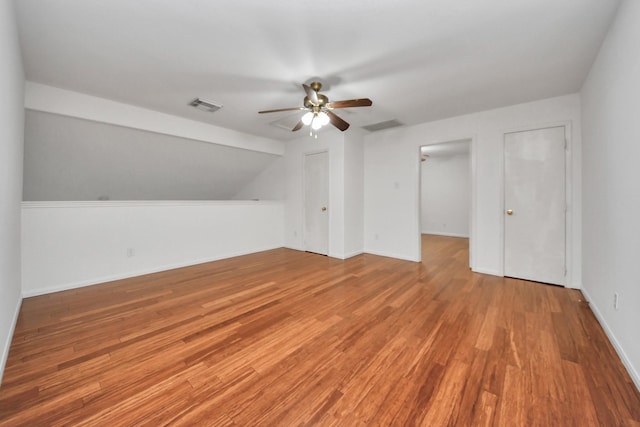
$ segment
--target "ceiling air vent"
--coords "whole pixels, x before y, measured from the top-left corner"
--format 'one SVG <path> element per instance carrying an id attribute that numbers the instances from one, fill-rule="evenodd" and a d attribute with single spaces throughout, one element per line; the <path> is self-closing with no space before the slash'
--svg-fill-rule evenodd
<path id="1" fill-rule="evenodd" d="M 385 121 L 369 125 L 363 126 L 361 127 L 364 129 L 373 132 L 387 129 L 400 126 L 401 126 L 405 125 L 399 121 L 395 119 Z"/>
<path id="2" fill-rule="evenodd" d="M 212 113 L 217 111 L 222 108 L 222 105 L 218 105 L 208 101 L 203 100 L 199 98 L 197 98 L 192 101 L 188 104 L 194 107 L 203 111 Z"/>

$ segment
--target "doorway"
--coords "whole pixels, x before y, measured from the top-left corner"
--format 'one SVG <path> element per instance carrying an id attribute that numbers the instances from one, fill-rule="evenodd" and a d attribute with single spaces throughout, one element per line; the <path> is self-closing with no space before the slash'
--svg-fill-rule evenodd
<path id="1" fill-rule="evenodd" d="M 504 151 L 504 275 L 511 277 L 564 286 L 567 272 L 566 263 L 566 138 L 564 125 L 547 128 L 515 132 L 505 134 Z"/>
<path id="2" fill-rule="evenodd" d="M 328 152 L 322 152 L 306 154 L 304 160 L 304 247 L 306 251 L 324 255 L 328 255 L 329 241 L 329 207 L 328 203 L 329 197 L 329 169 Z"/>
<path id="3" fill-rule="evenodd" d="M 420 147 L 420 154 L 420 225 L 422 256 L 423 261 L 427 258 L 433 258 L 433 252 L 427 247 L 433 242 L 441 242 L 450 239 L 464 239 L 466 247 L 470 249 L 472 196 L 472 184 L 471 139 L 462 139 Z M 467 258 L 468 266 L 471 266 L 471 250 Z"/>

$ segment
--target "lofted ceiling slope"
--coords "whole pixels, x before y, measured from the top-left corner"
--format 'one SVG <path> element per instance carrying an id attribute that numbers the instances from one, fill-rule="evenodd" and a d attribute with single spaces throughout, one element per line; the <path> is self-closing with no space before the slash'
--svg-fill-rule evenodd
<path id="1" fill-rule="evenodd" d="M 426 0 L 351 0 L 347 2 L 321 2 L 306 0 L 280 0 L 272 3 L 259 0 L 195 0 L 187 2 L 163 0 L 112 0 L 99 2 L 82 0 L 21 0 L 16 2 L 24 65 L 28 80 L 120 101 L 256 135 L 286 140 L 300 135 L 269 123 L 296 123 L 289 113 L 258 115 L 258 110 L 301 105 L 304 94 L 299 84 L 317 79 L 324 83 L 323 92 L 332 100 L 368 97 L 374 101 L 373 107 L 341 110 L 342 117 L 356 127 L 394 119 L 409 125 L 579 91 L 618 5 L 618 0 Z M 225 106 L 212 115 L 187 106 L 196 96 Z"/>

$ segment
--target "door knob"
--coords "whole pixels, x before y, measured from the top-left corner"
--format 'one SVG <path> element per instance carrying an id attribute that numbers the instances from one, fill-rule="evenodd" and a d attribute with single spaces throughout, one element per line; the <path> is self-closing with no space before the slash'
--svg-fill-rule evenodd
<path id="1" fill-rule="evenodd" d="M 327 208 L 326 207 L 322 207 L 322 209 L 321 209 L 323 212 L 327 210 Z"/>
<path id="2" fill-rule="evenodd" d="M 509 215 L 512 215 L 513 214 L 513 210 L 510 209 L 505 212 Z"/>

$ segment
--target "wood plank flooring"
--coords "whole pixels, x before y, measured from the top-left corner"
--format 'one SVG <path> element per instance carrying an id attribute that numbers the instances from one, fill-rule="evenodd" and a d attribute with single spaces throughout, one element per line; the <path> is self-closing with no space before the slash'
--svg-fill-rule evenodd
<path id="1" fill-rule="evenodd" d="M 0 391 L 0 426 L 78 425 L 283 426 L 406 426 L 640 426 L 640 396 L 579 291 L 469 272 L 467 239 L 423 236 L 423 264 L 363 254 L 345 261 L 285 249 L 281 249 L 24 300 Z"/>

